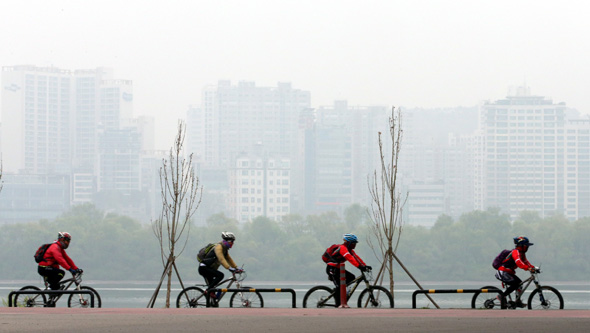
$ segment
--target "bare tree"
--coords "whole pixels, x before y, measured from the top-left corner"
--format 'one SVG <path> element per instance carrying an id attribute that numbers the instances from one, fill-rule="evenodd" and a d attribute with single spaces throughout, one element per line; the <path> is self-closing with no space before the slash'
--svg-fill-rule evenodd
<path id="1" fill-rule="evenodd" d="M 372 222 L 371 227 L 376 244 L 369 238 L 368 243 L 375 253 L 381 265 L 374 284 L 381 284 L 387 274 L 389 281 L 389 288 L 392 295 L 394 295 L 394 273 L 393 269 L 394 259 L 399 264 L 420 289 L 422 288 L 395 253 L 397 249 L 403 229 L 403 210 L 410 193 L 402 193 L 398 185 L 398 164 L 401 151 L 403 134 L 401 109 L 393 107 L 389 119 L 389 135 L 385 144 L 380 131 L 378 137 L 380 157 L 380 172 L 375 171 L 372 178 L 368 180 L 369 189 L 372 199 L 370 214 Z M 437 304 L 427 295 L 433 304 L 438 308 Z M 391 149 L 384 149 L 384 145 L 389 146 Z"/>
<path id="2" fill-rule="evenodd" d="M 179 121 L 178 130 L 174 145 L 170 150 L 168 160 L 162 159 L 163 164 L 159 171 L 162 203 L 162 210 L 159 219 L 152 222 L 152 228 L 160 244 L 161 258 L 164 268 L 161 280 L 147 307 L 153 307 L 163 280 L 167 276 L 166 308 L 170 308 L 170 298 L 172 275 L 172 268 L 176 273 L 177 277 L 183 289 L 183 285 L 175 263 L 176 258 L 180 256 L 186 247 L 191 224 L 191 218 L 200 205 L 202 197 L 202 188 L 199 184 L 199 179 L 194 173 L 192 153 L 187 158 L 183 157 L 183 149 L 186 130 L 185 122 Z"/>
<path id="3" fill-rule="evenodd" d="M 390 150 L 385 151 L 382 133 L 379 132 L 378 139 L 380 158 L 380 172 L 374 171 L 373 178 L 368 180 L 372 202 L 370 210 L 372 222 L 371 227 L 376 243 L 376 246 L 370 238 L 369 242 L 374 251 L 379 252 L 378 258 L 382 259 L 380 269 L 376 279 L 382 281 L 387 273 L 390 283 L 390 290 L 393 294 L 394 281 L 393 276 L 393 255 L 397 248 L 401 236 L 403 225 L 403 208 L 407 199 L 407 194 L 403 196 L 399 189 L 397 181 L 398 167 L 398 161 L 401 149 L 403 131 L 401 126 L 402 122 L 402 115 L 399 108 L 392 107 L 392 112 L 389 118 L 389 136 L 386 144 L 390 146 Z"/>

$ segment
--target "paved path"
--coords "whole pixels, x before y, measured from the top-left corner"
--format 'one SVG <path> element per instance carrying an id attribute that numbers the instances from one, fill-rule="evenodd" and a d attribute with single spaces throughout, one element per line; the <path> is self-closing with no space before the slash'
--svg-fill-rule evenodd
<path id="1" fill-rule="evenodd" d="M 510 310 L 434 309 L 297 309 L 272 308 L 252 309 L 227 308 L 187 309 L 115 309 L 111 308 L 91 309 L 47 308 L 11 308 L 1 307 L 0 312 L 0 332 L 128 332 L 222 332 L 226 333 L 236 331 L 249 333 L 266 332 L 436 332 L 583 332 L 590 332 L 590 310 L 554 310 L 550 311 L 530 310 Z"/>

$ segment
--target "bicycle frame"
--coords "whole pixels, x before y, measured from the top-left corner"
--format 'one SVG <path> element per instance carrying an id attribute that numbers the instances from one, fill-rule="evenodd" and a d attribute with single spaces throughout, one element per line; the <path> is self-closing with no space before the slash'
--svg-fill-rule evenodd
<path id="1" fill-rule="evenodd" d="M 75 289 L 80 291 L 80 286 L 82 281 L 81 277 L 82 273 L 79 273 L 72 277 L 65 280 L 60 281 L 60 290 L 67 290 L 69 289 L 71 285 L 75 283 L 76 285 Z M 52 303 L 57 303 L 57 301 L 64 295 L 62 294 L 50 297 L 50 301 L 54 302 Z M 49 290 L 49 283 L 44 279 L 45 286 L 45 290 Z M 81 295 L 78 297 L 82 297 Z"/>
<path id="2" fill-rule="evenodd" d="M 235 282 L 238 289 L 241 288 L 241 283 L 246 277 L 245 271 L 241 273 L 238 273 L 239 276 L 236 276 L 236 273 L 232 273 L 232 276 L 217 283 L 213 288 L 209 288 L 208 284 L 196 284 L 195 286 L 205 287 L 206 290 L 213 289 L 230 289 Z M 218 298 L 218 302 L 222 299 L 226 292 L 222 292 Z M 219 287 L 226 283 L 228 283 L 226 287 L 225 288 L 221 288 Z"/>
<path id="3" fill-rule="evenodd" d="M 530 272 L 531 276 L 524 280 L 519 284 L 519 286 L 515 292 L 516 294 L 516 301 L 521 300 L 521 296 L 523 295 L 533 281 L 535 285 L 535 289 L 540 287 L 540 285 L 538 277 L 538 272 Z M 502 281 L 502 285 L 504 289 L 506 288 L 506 284 Z M 508 295 L 508 299 L 512 302 L 512 298 L 511 295 Z"/>
<path id="4" fill-rule="evenodd" d="M 349 293 L 347 290 L 347 300 L 349 300 L 352 295 L 356 290 L 363 280 L 365 283 L 366 288 L 369 288 L 370 284 L 369 281 L 372 280 L 372 273 L 371 271 L 367 271 L 367 275 L 366 276 L 364 271 L 361 271 L 361 274 L 348 284 L 347 283 L 347 287 L 353 285 L 355 285 L 350 289 Z"/>

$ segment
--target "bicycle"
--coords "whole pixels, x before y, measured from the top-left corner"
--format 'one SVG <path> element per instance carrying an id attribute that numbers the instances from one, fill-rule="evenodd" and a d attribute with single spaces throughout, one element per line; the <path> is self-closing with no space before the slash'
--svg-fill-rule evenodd
<path id="1" fill-rule="evenodd" d="M 393 308 L 394 304 L 393 298 L 390 292 L 385 288 L 381 286 L 373 286 L 369 284 L 373 279 L 371 270 L 364 271 L 351 282 L 347 284 L 347 287 L 352 286 L 347 293 L 347 300 L 348 302 L 359 285 L 364 282 L 366 287 L 360 294 L 357 303 L 359 308 L 368 306 L 374 308 L 388 307 Z M 303 308 L 312 307 L 322 308 L 325 307 L 338 307 L 336 300 L 340 298 L 340 287 L 334 288 L 330 288 L 326 286 L 314 286 L 304 295 L 303 304 Z"/>
<path id="2" fill-rule="evenodd" d="M 518 304 L 528 287 L 534 282 L 535 287 L 528 297 L 527 305 L 528 309 L 564 309 L 564 302 L 561 293 L 556 289 L 550 286 L 541 286 L 539 280 L 538 275 L 541 271 L 538 269 L 530 272 L 531 276 L 521 282 L 517 290 L 515 291 L 517 300 L 513 301 L 511 295 L 508 295 L 508 300 L 504 297 L 501 289 L 493 286 L 485 286 L 480 289 L 491 289 L 496 291 L 492 293 L 493 297 L 491 297 L 487 294 L 479 292 L 475 293 L 472 299 L 472 308 L 483 309 L 516 309 Z M 507 287 L 502 282 L 502 288 Z M 497 297 L 494 293 L 498 293 Z"/>
<path id="3" fill-rule="evenodd" d="M 243 289 L 243 290 L 233 292 L 229 304 L 230 307 L 262 308 L 264 306 L 263 299 L 260 293 L 255 291 L 251 291 L 251 287 L 242 286 L 242 282 L 246 277 L 246 273 L 242 271 L 240 272 L 232 272 L 232 276 L 218 283 L 214 288 L 220 289 L 216 300 L 212 300 L 209 295 L 208 289 L 208 285 L 200 284 L 183 289 L 177 297 L 176 304 L 176 308 L 187 308 L 210 307 L 214 306 L 214 301 L 218 304 L 226 293 L 225 289 L 230 289 L 232 284 L 236 284 L 237 289 Z M 220 288 L 224 283 L 228 283 L 225 288 Z"/>
<path id="4" fill-rule="evenodd" d="M 23 294 L 15 296 L 15 306 L 20 307 L 53 307 L 64 294 L 47 296 L 41 293 L 36 295 Z M 100 296 L 96 290 L 88 286 L 82 286 L 82 273 L 78 273 L 71 278 L 60 281 L 60 290 L 68 290 L 75 283 L 75 290 L 89 290 L 94 296 L 94 306 L 100 308 L 101 306 L 101 300 Z M 68 307 L 72 307 L 87 308 L 91 306 L 90 298 L 91 296 L 87 294 L 70 294 L 68 298 Z M 29 285 L 21 288 L 20 291 L 31 290 L 41 291 L 41 289 L 36 286 Z M 45 291 L 49 289 L 49 284 L 44 276 Z"/>

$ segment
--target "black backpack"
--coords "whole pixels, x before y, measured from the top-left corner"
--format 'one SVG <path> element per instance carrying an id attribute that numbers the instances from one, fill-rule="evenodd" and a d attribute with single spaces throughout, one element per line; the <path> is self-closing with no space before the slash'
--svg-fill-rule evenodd
<path id="1" fill-rule="evenodd" d="M 52 243 L 46 243 L 48 244 L 43 244 L 39 247 L 35 253 L 34 257 L 36 262 L 38 263 L 42 262 L 45 254 L 50 245 L 54 244 Z"/>

